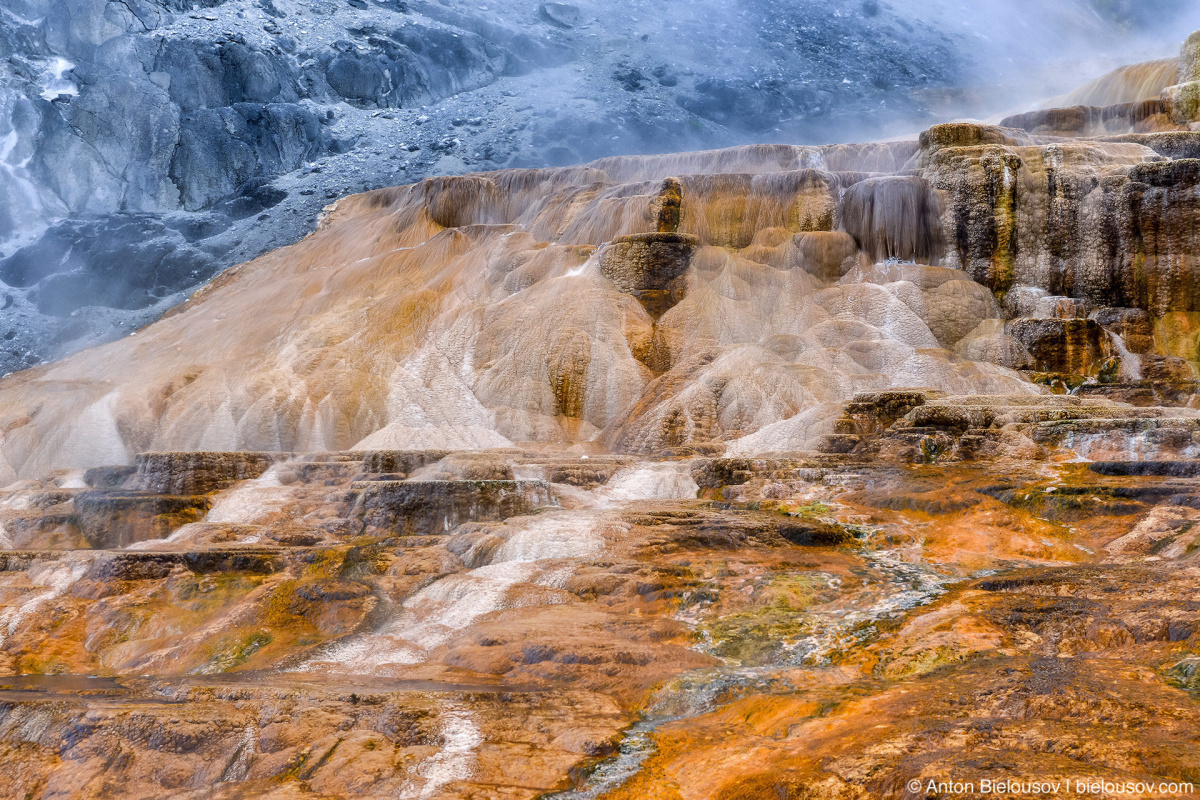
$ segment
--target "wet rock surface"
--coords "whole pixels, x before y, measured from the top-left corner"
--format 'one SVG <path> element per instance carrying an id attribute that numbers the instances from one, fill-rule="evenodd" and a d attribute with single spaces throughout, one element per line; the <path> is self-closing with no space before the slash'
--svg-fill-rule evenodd
<path id="1" fill-rule="evenodd" d="M 674 233 L 652 233 L 648 234 L 619 237 L 608 245 L 600 257 L 600 270 L 621 291 L 635 296 L 652 318 L 657 319 L 681 300 L 686 288 L 685 276 L 690 264 L 691 258 L 700 243 L 696 237 Z"/>
<path id="2" fill-rule="evenodd" d="M 774 458 L 598 459 L 608 478 L 579 481 L 566 464 L 591 461 L 557 451 L 319 453 L 290 456 L 257 477 L 230 481 L 206 495 L 207 517 L 153 542 L 82 541 L 0 552 L 0 762 L 27 796 L 191 797 L 290 796 L 537 797 L 901 797 L 911 776 L 1002 780 L 1015 768 L 1029 779 L 1183 781 L 1195 771 L 1197 636 L 1191 605 L 1200 486 L 1191 460 L 1076 462 L 1071 450 L 949 452 L 932 465 L 916 450 L 879 446 L 912 426 L 955 434 L 964 429 L 947 398 L 910 390 L 864 395 L 846 407 L 862 443 L 856 455 L 797 452 Z M 1112 424 L 1116 407 L 977 398 L 966 415 L 982 431 L 1072 422 L 1064 408 Z M 502 519 L 471 493 L 517 483 L 474 479 L 423 480 L 420 470 L 480 470 L 483 463 L 516 475 L 563 475 Z M 87 509 L 98 491 L 29 481 L 3 491 L 5 529 L 14 515 L 51 517 L 64 505 Z M 342 524 L 368 485 L 392 495 L 408 485 L 424 502 L 389 506 L 390 525 Z M 152 457 L 160 475 L 194 476 L 194 459 L 163 452 Z M 256 453 L 208 453 L 206 463 L 248 463 Z M 421 522 L 442 505 L 457 510 L 431 531 Z M 138 507 L 176 499 L 143 491 Z M 376 480 L 412 464 L 413 479 Z"/>
<path id="3" fill-rule="evenodd" d="M 166 538 L 173 530 L 187 523 L 200 521 L 208 509 L 207 499 L 145 492 L 120 492 L 98 490 L 91 492 L 83 492 L 72 498 L 83 537 L 94 547 L 103 549 L 124 547 L 140 541 Z"/>
<path id="4" fill-rule="evenodd" d="M 766 145 L 685 154 L 610 158 L 579 167 L 494 172 L 438 178 L 343 199 L 313 237 L 228 271 L 157 323 L 127 339 L 0 382 L 0 475 L 36 478 L 51 470 L 128 463 L 142 451 L 260 450 L 252 464 L 195 463 L 194 475 L 173 488 L 155 482 L 153 456 L 144 456 L 136 481 L 120 486 L 186 495 L 214 491 L 223 480 L 261 476 L 276 452 L 326 450 L 374 452 L 380 478 L 523 480 L 484 461 L 445 456 L 452 450 L 505 448 L 525 443 L 577 446 L 583 454 L 759 456 L 792 449 L 850 453 L 892 418 L 838 420 L 855 396 L 917 386 L 949 396 L 1055 395 L 1097 406 L 1194 409 L 1199 368 L 1195 183 L 1195 159 L 1162 154 L 1149 134 L 1069 139 L 971 123 L 937 125 L 910 141 L 813 147 Z M 1175 454 L 1189 453 L 1188 410 L 1167 424 L 1129 414 L 1115 439 Z M 1103 427 L 1089 411 L 1072 427 L 1030 433 L 1032 446 L 1051 436 L 1099 442 Z M 971 447 L 993 448 L 1000 434 L 967 419 L 953 432 Z M 949 447 L 916 418 L 907 437 L 936 448 Z M 444 451 L 435 461 L 411 460 L 403 451 Z"/>
<path id="5" fill-rule="evenodd" d="M 136 472 L 132 482 L 137 489 L 162 494 L 194 495 L 211 493 L 243 480 L 258 478 L 272 465 L 288 458 L 284 453 L 220 453 L 188 452 L 184 453 L 148 453 L 138 455 L 135 464 Z M 107 477 L 93 476 L 101 482 L 110 482 Z"/>

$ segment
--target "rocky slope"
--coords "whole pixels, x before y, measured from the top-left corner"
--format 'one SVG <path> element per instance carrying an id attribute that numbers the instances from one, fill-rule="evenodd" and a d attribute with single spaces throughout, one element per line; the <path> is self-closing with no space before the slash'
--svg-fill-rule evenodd
<path id="1" fill-rule="evenodd" d="M 819 147 L 763 146 L 691 154 L 605 159 L 584 167 L 508 171 L 429 180 L 341 200 L 317 232 L 299 243 L 227 272 L 161 321 L 136 335 L 0 381 L 0 469 L 8 479 L 123 462 L 149 450 L 311 450 L 505 447 L 532 444 L 649 455 L 702 449 L 741 454 L 840 446 L 829 440 L 843 405 L 859 392 L 920 385 L 960 396 L 1073 391 L 1139 404 L 1189 406 L 1195 389 L 1197 293 L 1197 134 L 1174 122 L 1164 108 L 1136 123 L 1117 115 L 1110 124 L 1177 130 L 1074 138 L 1044 134 L 1048 124 L 1075 124 L 1088 115 L 1041 112 L 1014 120 L 1040 132 L 962 124 L 934 126 L 916 141 Z"/>
<path id="2" fill-rule="evenodd" d="M 1188 597 L 1195 588 L 1195 460 L 1074 462 L 1072 435 L 1127 437 L 1131 421 L 1195 436 L 1200 420 L 1078 398 L 990 397 L 975 404 L 1013 420 L 969 435 L 1029 443 L 1016 458 L 994 447 L 962 448 L 961 404 L 912 391 L 861 395 L 847 412 L 867 447 L 855 455 L 796 454 L 768 459 L 700 458 L 663 461 L 514 450 L 480 452 L 384 451 L 309 454 L 183 453 L 146 455 L 133 469 L 110 467 L 8 486 L 0 510 L 12 549 L 0 553 L 0 761 L 17 796 L 88 798 L 395 798 L 893 798 L 938 795 L 904 788 L 909 781 L 1076 780 L 1166 785 L 1195 779 L 1198 630 Z M 960 447 L 936 450 L 938 437 L 958 438 Z"/>
<path id="3" fill-rule="evenodd" d="M 1172 84 L 1149 100 L 1026 111 L 997 126 L 946 123 L 886 144 L 762 145 L 678 154 L 604 158 L 583 166 L 493 171 L 430 179 L 341 199 L 303 241 L 230 270 L 137 334 L 0 381 L 0 775 L 26 798 L 657 798 L 665 800 L 904 798 L 983 794 L 982 781 L 1081 785 L 1108 796 L 1163 797 L 1193 793 L 1199 774 L 1200 629 L 1195 614 L 1200 496 L 1200 299 L 1197 295 L 1200 144 L 1200 32 L 1184 43 Z"/>
<path id="4" fill-rule="evenodd" d="M 995 111 L 999 85 L 1012 85 L 1052 69 L 1060 78 L 1071 71 L 1046 54 L 1070 62 L 1129 42 L 1129 30 L 1170 29 L 1189 8 L 1169 0 L 1128 8 L 1063 1 L 969 10 L 937 3 L 811 2 L 680 3 L 663 14 L 659 5 L 641 2 L 556 4 L 502 0 L 488 4 L 435 0 L 310 3 L 299 0 L 141 0 L 103 4 L 89 0 L 15 0 L 0 12 L 0 199 L 1 373 L 29 366 L 129 332 L 154 319 L 215 272 L 301 238 L 329 199 L 424 177 L 508 166 L 556 166 L 614 154 L 673 151 L 763 141 L 808 141 L 916 129 L 955 109 L 980 109 L 972 99 L 983 85 Z"/>

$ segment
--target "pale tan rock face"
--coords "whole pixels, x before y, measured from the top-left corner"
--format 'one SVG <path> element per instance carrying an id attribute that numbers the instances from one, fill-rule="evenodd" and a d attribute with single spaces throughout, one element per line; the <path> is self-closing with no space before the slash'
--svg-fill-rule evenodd
<path id="1" fill-rule="evenodd" d="M 744 303 L 765 286 L 787 286 L 788 295 L 775 300 L 802 318 L 824 314 L 807 299 L 816 285 L 805 271 L 789 272 L 743 260 L 724 249 L 706 274 L 693 270 L 690 314 L 682 307 L 658 326 L 635 298 L 602 276 L 591 249 L 620 234 L 644 230 L 656 186 L 577 184 L 569 172 L 452 179 L 344 201 L 320 231 L 296 247 L 229 273 L 158 327 L 49 370 L 29 384 L 23 375 L 14 384 L 17 394 L 65 379 L 53 410 L 46 407 L 5 435 L 4 458 L 14 471 L 126 462 L 134 452 L 150 449 L 332 449 L 354 447 L 467 447 L 503 445 L 512 441 L 585 441 L 621 427 L 655 375 L 645 360 L 661 369 L 709 346 L 755 345 L 767 330 L 757 321 L 694 318 L 721 305 Z M 496 199 L 501 184 L 512 187 L 511 214 Z M 26 417 L 30 407 L 16 400 L 13 420 Z M 696 341 L 698 322 L 715 341 Z M 56 434 L 40 428 L 53 417 Z M 131 380 L 110 382 L 121 371 Z M 463 226 L 442 228 L 434 219 Z"/>
<path id="2" fill-rule="evenodd" d="M 1200 31 L 1191 33 L 1182 46 L 1178 66 L 1178 83 L 1184 83 L 1195 81 L 1200 81 Z"/>
<path id="3" fill-rule="evenodd" d="M 1091 309 L 1144 310 L 1154 316 L 1198 311 L 1196 162 L 1159 155 L 1187 150 L 1183 141 L 1125 135 L 1120 141 L 1045 141 L 1018 131 L 955 123 L 934 127 L 914 143 L 812 147 L 763 146 L 702 153 L 607 160 L 585 167 L 442 178 L 342 200 L 308 240 L 225 273 L 174 313 L 133 337 L 0 382 L 0 449 L 7 478 L 128 461 L 145 450 L 463 449 L 539 442 L 644 452 L 738 439 L 863 391 L 911 385 L 974 393 L 1041 392 L 1010 369 L 1058 362 L 1021 356 L 1029 344 L 985 333 L 995 319 L 1040 313 L 1038 302 L 1010 303 L 1020 292 L 1065 298 L 1084 317 Z M 1095 376 L 1108 350 L 1087 361 L 1066 359 L 1072 370 Z M 1160 338 L 1149 350 L 1174 357 L 1180 344 Z M 1131 352 L 1148 352 L 1140 338 Z"/>
<path id="4" fill-rule="evenodd" d="M 1200 120 L 1200 80 L 1195 80 L 1169 87 L 1164 90 L 1164 98 L 1168 103 L 1173 121 L 1180 125 L 1191 126 Z"/>

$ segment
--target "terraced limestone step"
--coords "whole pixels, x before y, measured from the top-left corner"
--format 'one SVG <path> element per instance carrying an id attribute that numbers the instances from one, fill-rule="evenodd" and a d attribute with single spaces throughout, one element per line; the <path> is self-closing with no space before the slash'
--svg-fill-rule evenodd
<path id="1" fill-rule="evenodd" d="M 184 525 L 202 520 L 211 506 L 209 497 L 196 495 L 184 496 L 142 491 L 109 490 L 96 490 L 81 493 L 74 498 L 77 522 L 81 535 L 93 549 L 123 548 L 138 542 L 166 538 L 175 530 Z"/>
<path id="2" fill-rule="evenodd" d="M 346 516 L 362 523 L 364 533 L 379 535 L 425 535 L 449 532 L 459 524 L 469 521 L 497 521 L 532 512 L 539 507 L 551 505 L 553 500 L 549 484 L 543 481 L 505 480 L 482 480 L 478 481 L 361 481 L 352 485 L 355 496 Z"/>
<path id="3" fill-rule="evenodd" d="M 382 450 L 363 452 L 363 472 L 372 474 L 392 476 L 396 479 L 404 479 L 420 468 L 434 464 L 449 455 L 449 451 L 439 450 Z"/>
<path id="4" fill-rule="evenodd" d="M 220 548 L 174 552 L 118 551 L 88 551 L 68 554 L 52 550 L 20 550 L 0 551 L 0 573 L 28 571 L 36 565 L 66 561 L 85 561 L 88 566 L 82 577 L 99 581 L 163 579 L 179 566 L 195 574 L 247 573 L 259 575 L 274 574 L 287 568 L 286 552 L 280 548 L 254 547 Z"/>
<path id="5" fill-rule="evenodd" d="M 1101 475 L 1112 476 L 1152 476 L 1193 478 L 1200 477 L 1200 461 L 1190 460 L 1171 460 L 1167 461 L 1102 461 L 1092 462 L 1088 466 L 1091 471 Z"/>
<path id="6" fill-rule="evenodd" d="M 1094 396 L 1052 395 L 940 396 L 915 392 L 904 400 L 909 407 L 900 418 L 891 418 L 880 405 L 888 405 L 887 393 L 858 395 L 845 408 L 842 416 L 835 424 L 835 433 L 824 438 L 819 449 L 827 453 L 874 453 L 919 462 L 964 460 L 995 457 L 1022 446 L 1022 442 L 1042 447 L 1039 457 L 1048 457 L 1056 451 L 1075 450 L 1077 456 L 1091 457 L 1143 459 L 1190 457 L 1200 441 L 1200 414 L 1184 407 L 1136 406 Z"/>
<path id="7" fill-rule="evenodd" d="M 138 454 L 135 459 L 136 473 L 134 488 L 144 491 L 176 495 L 196 495 L 217 492 L 239 481 L 258 478 L 273 465 L 291 458 L 291 454 L 274 452 L 163 452 Z"/>

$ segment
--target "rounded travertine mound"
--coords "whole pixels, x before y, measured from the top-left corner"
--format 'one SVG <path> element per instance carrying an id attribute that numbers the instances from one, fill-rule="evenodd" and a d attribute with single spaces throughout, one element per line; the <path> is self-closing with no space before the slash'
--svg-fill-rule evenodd
<path id="1" fill-rule="evenodd" d="M 853 236 L 841 231 L 817 231 L 798 234 L 793 241 L 797 262 L 812 274 L 823 280 L 836 281 L 858 265 L 859 248 Z"/>
<path id="2" fill-rule="evenodd" d="M 1187 38 L 1182 46 L 1178 66 L 1178 83 L 1184 83 L 1195 81 L 1200 81 L 1200 31 L 1195 31 Z"/>
<path id="3" fill-rule="evenodd" d="M 133 337 L 0 382 L 0 479 L 131 461 L 134 453 L 152 451 L 464 450 L 539 444 L 642 453 L 719 451 L 762 452 L 811 447 L 830 431 L 836 408 L 858 394 L 916 385 L 952 394 L 1034 394 L 1096 380 L 1123 381 L 1122 398 L 1166 386 L 1184 403 L 1200 356 L 1196 174 L 1200 134 L 1123 135 L 1115 140 L 1044 141 L 1025 132 L 964 123 L 934 127 L 915 142 L 819 147 L 762 146 L 700 153 L 634 157 L 554 170 L 516 170 L 432 180 L 342 200 L 312 237 L 225 273 L 159 322 Z"/>

